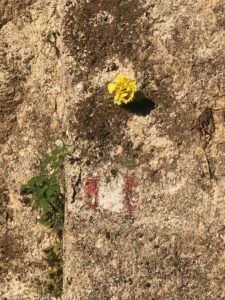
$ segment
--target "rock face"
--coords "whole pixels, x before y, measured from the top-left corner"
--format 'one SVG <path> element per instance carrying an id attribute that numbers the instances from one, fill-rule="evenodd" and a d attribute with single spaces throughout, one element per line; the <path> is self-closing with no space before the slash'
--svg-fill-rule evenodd
<path id="1" fill-rule="evenodd" d="M 21 300 L 32 300 L 49 299 L 45 292 L 47 268 L 43 260 L 43 250 L 52 244 L 54 238 L 53 234 L 36 222 L 37 214 L 31 211 L 32 199 L 28 197 L 21 197 L 19 193 L 21 185 L 38 172 L 37 166 L 43 154 L 53 148 L 60 134 L 60 119 L 63 106 L 61 92 L 60 68 L 53 49 L 47 44 L 44 36 L 52 27 L 57 29 L 57 18 L 56 9 L 58 4 L 54 1 L 23 1 L 17 0 L 9 1 L 1 0 L 0 5 L 0 133 L 0 262 L 0 299 Z"/>
<path id="2" fill-rule="evenodd" d="M 132 1 L 79 1 L 75 4 L 66 2 L 63 18 L 63 42 L 70 64 L 66 69 L 65 79 L 70 77 L 71 83 L 66 84 L 70 92 L 68 114 L 70 129 L 75 137 L 75 155 L 79 160 L 72 165 L 67 164 L 68 203 L 64 244 L 65 250 L 65 299 L 221 299 L 225 298 L 223 282 L 224 270 L 224 184 L 224 120 L 225 98 L 224 93 L 225 71 L 224 39 L 225 35 L 222 13 L 225 7 L 220 1 Z M 135 78 L 147 100 L 143 103 L 126 109 L 113 105 L 111 97 L 107 93 L 107 83 L 113 80 L 118 72 Z"/>
<path id="3" fill-rule="evenodd" d="M 225 299 L 224 280 L 225 259 L 224 255 L 225 173 L 224 161 L 225 155 L 225 4 L 218 0 L 158 1 L 154 0 L 74 1 L 63 0 L 51 1 L 27 1 L 26 5 L 4 1 L 0 5 L 0 24 L 2 41 L 0 62 L 3 67 L 0 74 L 2 99 L 0 103 L 2 127 L 0 131 L 4 184 L 0 206 L 3 212 L 12 211 L 14 220 L 4 219 L 1 226 L 2 238 L 0 248 L 9 249 L 7 234 L 13 234 L 13 240 L 23 245 L 9 257 L 0 256 L 3 266 L 0 270 L 9 282 L 1 283 L 2 299 L 49 299 L 30 278 L 34 278 L 42 284 L 42 277 L 45 273 L 41 264 L 40 251 L 48 242 L 48 233 L 34 224 L 34 216 L 30 216 L 30 208 L 21 206 L 18 193 L 19 187 L 35 170 L 35 165 L 43 153 L 59 141 L 60 129 L 66 130 L 73 148 L 71 156 L 66 163 L 66 216 L 64 238 L 64 300 L 84 300 L 217 299 Z M 127 107 L 116 106 L 107 92 L 107 85 L 119 73 L 135 79 L 144 97 L 143 101 Z M 60 58 L 42 37 L 50 30 L 60 31 L 57 47 L 60 51 Z M 25 278 L 15 271 L 18 264 L 22 264 L 22 268 L 30 268 Z M 39 244 L 28 248 L 38 240 Z M 10 13 L 14 7 L 15 15 Z"/>

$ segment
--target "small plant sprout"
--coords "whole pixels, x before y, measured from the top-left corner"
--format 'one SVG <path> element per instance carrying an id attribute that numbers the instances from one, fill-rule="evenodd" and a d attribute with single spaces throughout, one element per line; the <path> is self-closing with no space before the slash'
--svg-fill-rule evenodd
<path id="1" fill-rule="evenodd" d="M 58 235 L 62 235 L 64 218 L 64 196 L 61 190 L 59 182 L 60 173 L 61 173 L 60 169 L 63 167 L 63 163 L 68 152 L 67 146 L 64 144 L 63 146 L 55 149 L 48 155 L 45 158 L 40 164 L 40 174 L 31 178 L 27 183 L 21 186 L 21 194 L 30 194 L 34 195 L 33 210 L 41 210 L 41 217 L 39 220 L 40 223 L 50 228 L 54 228 Z"/>
<path id="2" fill-rule="evenodd" d="M 62 189 L 61 191 L 60 178 L 62 181 L 62 170 L 65 159 L 68 154 L 68 146 L 65 144 L 52 150 L 50 154 L 46 155 L 39 165 L 40 170 L 38 175 L 33 177 L 25 184 L 21 186 L 21 194 L 32 194 L 34 197 L 33 206 L 33 210 L 39 210 L 41 214 L 39 221 L 42 225 L 54 229 L 57 235 L 58 241 L 56 244 L 44 250 L 45 255 L 44 259 L 47 263 L 49 268 L 48 281 L 47 286 L 48 292 L 58 299 L 61 297 L 63 288 L 63 250 L 62 239 L 64 220 L 64 195 Z"/>
<path id="3" fill-rule="evenodd" d="M 125 105 L 129 103 L 134 101 L 135 99 L 136 94 L 138 90 L 137 85 L 135 81 L 123 75 L 120 74 L 116 77 L 114 82 L 109 83 L 108 87 L 108 91 L 111 95 L 113 93 L 115 94 L 114 99 L 114 103 L 118 105 Z"/>
<path id="4" fill-rule="evenodd" d="M 57 45 L 57 39 L 60 35 L 61 34 L 57 31 L 49 30 L 46 35 L 46 42 L 50 44 L 55 50 L 57 57 L 60 58 L 60 51 Z"/>
<path id="5" fill-rule="evenodd" d="M 45 256 L 44 255 L 44 259 L 47 263 L 49 268 L 48 276 L 49 274 L 49 279 L 47 284 L 47 288 L 48 292 L 56 298 L 60 298 L 62 294 L 63 284 L 63 254 L 62 243 L 56 243 L 56 244 L 44 250 Z"/>

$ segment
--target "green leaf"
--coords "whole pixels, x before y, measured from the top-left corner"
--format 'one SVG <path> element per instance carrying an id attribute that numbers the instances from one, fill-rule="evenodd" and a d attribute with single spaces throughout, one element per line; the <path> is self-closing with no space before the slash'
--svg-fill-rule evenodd
<path id="1" fill-rule="evenodd" d="M 53 227 L 52 221 L 51 220 L 46 218 L 46 216 L 43 216 L 39 221 L 39 223 L 46 227 L 51 228 Z"/>
<path id="2" fill-rule="evenodd" d="M 28 186 L 25 184 L 23 184 L 20 189 L 20 193 L 22 194 L 26 194 L 28 189 Z"/>
<path id="3" fill-rule="evenodd" d="M 42 161 L 39 166 L 42 171 L 46 171 L 48 164 L 48 162 L 44 161 Z"/>
<path id="4" fill-rule="evenodd" d="M 44 213 L 46 213 L 50 211 L 50 206 L 48 202 L 47 201 L 43 201 L 42 206 Z"/>
<path id="5" fill-rule="evenodd" d="M 68 152 L 67 146 L 64 143 L 63 146 L 55 149 L 48 155 L 45 158 L 40 164 L 40 174 L 31 178 L 27 183 L 22 185 L 20 189 L 21 193 L 31 194 L 34 196 L 34 200 L 32 210 L 37 210 L 39 209 L 42 213 L 41 219 L 39 221 L 42 225 L 49 227 L 54 228 L 59 236 L 61 236 L 63 228 L 64 218 L 64 207 L 63 198 L 61 197 L 61 193 L 60 186 L 58 182 L 58 174 L 60 166 L 62 166 L 65 158 Z"/>

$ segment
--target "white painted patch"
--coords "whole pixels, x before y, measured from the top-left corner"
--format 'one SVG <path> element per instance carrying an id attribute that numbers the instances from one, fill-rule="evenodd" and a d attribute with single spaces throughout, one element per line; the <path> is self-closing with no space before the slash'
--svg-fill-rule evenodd
<path id="1" fill-rule="evenodd" d="M 108 182 L 102 182 L 100 183 L 99 192 L 99 207 L 109 210 L 113 212 L 119 212 L 123 210 L 123 179 L 124 178 L 120 177 L 118 178 L 112 179 Z"/>

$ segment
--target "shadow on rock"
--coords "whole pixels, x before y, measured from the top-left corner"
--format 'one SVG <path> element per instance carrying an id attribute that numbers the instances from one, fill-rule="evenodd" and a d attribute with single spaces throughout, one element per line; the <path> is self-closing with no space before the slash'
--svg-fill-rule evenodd
<path id="1" fill-rule="evenodd" d="M 132 113 L 136 114 L 140 116 L 144 116 L 144 117 L 150 114 L 150 113 L 155 107 L 155 103 L 144 95 L 143 93 L 139 92 L 138 91 L 136 97 L 135 101 L 128 104 L 122 107 Z"/>

